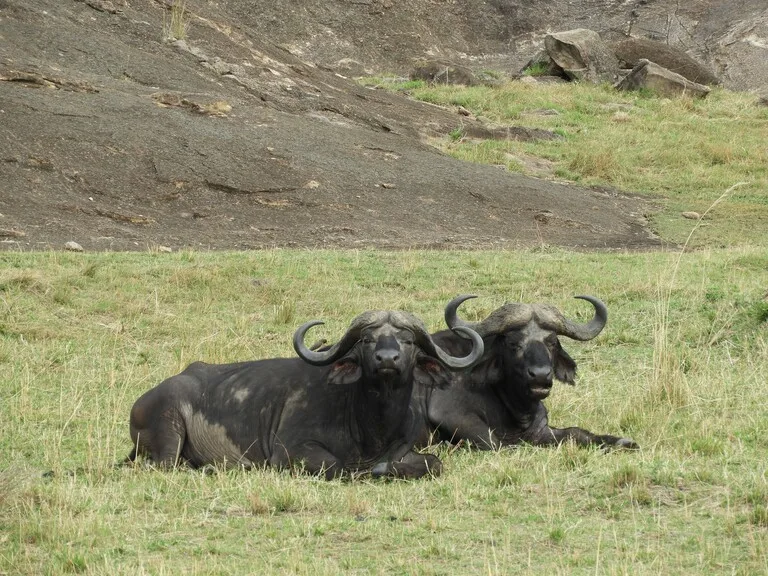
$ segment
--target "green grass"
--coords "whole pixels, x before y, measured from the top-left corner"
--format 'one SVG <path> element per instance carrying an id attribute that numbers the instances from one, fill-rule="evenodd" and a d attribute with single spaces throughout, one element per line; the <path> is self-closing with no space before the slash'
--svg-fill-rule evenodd
<path id="1" fill-rule="evenodd" d="M 264 251 L 241 253 L 0 254 L 0 574 L 241 574 L 246 573 L 357 574 L 758 574 L 768 572 L 768 303 L 768 254 L 762 246 L 685 253 L 585 254 L 564 251 L 474 252 Z M 126 418 L 133 402 L 141 393 L 195 360 L 219 362 L 292 354 L 290 336 L 299 324 L 314 317 L 328 322 L 315 333 L 334 341 L 358 312 L 375 308 L 402 308 L 419 314 L 432 330 L 441 328 L 443 304 L 461 292 L 481 296 L 466 304 L 466 318 L 479 318 L 506 300 L 552 302 L 581 322 L 592 312 L 575 294 L 594 294 L 606 300 L 610 315 L 607 328 L 594 342 L 562 342 L 579 364 L 577 387 L 557 386 L 547 403 L 553 424 L 633 437 L 643 450 L 607 453 L 565 445 L 555 449 L 522 448 L 493 454 L 438 448 L 446 469 L 440 478 L 413 482 L 331 481 L 276 471 L 163 472 L 111 467 L 131 449 Z M 39 475 L 49 469 L 57 473 L 51 480 Z"/>
<path id="2" fill-rule="evenodd" d="M 541 176 L 540 172 L 527 169 L 521 157 L 543 158 L 553 163 L 550 179 L 570 181 L 587 186 L 607 186 L 657 199 L 664 209 L 651 220 L 654 230 L 667 241 L 683 243 L 691 224 L 679 215 L 684 211 L 704 212 L 728 187 L 744 182 L 711 216 L 693 240 L 693 246 L 725 247 L 743 243 L 768 247 L 768 108 L 758 106 L 756 95 L 716 89 L 705 99 L 682 98 L 671 100 L 636 92 L 618 92 L 611 87 L 586 84 L 527 84 L 513 81 L 497 87 L 468 87 L 401 84 L 371 77 L 363 83 L 401 91 L 412 98 L 446 106 L 462 106 L 492 124 L 513 124 L 552 130 L 564 138 L 558 141 L 524 142 L 489 141 L 455 137 L 463 133 L 460 126 L 433 144 L 460 159 L 507 166 L 509 170 Z M 558 114 L 540 114 L 544 109 Z"/>
<path id="3" fill-rule="evenodd" d="M 546 62 L 536 62 L 523 70 L 522 74 L 530 76 L 541 76 L 547 74 L 549 67 Z"/>

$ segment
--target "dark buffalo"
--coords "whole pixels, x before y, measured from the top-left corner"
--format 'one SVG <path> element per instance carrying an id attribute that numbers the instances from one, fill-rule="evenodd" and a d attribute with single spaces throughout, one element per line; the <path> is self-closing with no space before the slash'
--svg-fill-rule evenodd
<path id="1" fill-rule="evenodd" d="M 435 456 L 414 453 L 412 446 L 421 423 L 410 407 L 414 383 L 423 388 L 449 383 L 449 371 L 469 367 L 483 355 L 483 341 L 472 329 L 456 328 L 464 337 L 471 338 L 466 357 L 453 357 L 436 345 L 420 320 L 411 314 L 398 311 L 370 311 L 359 315 L 339 342 L 321 351 L 309 350 L 303 342 L 306 332 L 321 321 L 311 321 L 298 328 L 292 342 L 300 358 L 282 358 L 218 365 L 196 362 L 144 394 L 135 402 L 130 415 L 130 432 L 135 447 L 128 460 L 140 453 L 161 467 L 182 463 L 195 467 L 215 465 L 251 467 L 265 464 L 281 468 L 299 464 L 308 472 L 331 478 L 346 472 L 371 472 L 374 476 L 413 477 L 440 473 L 441 463 Z"/>
<path id="2" fill-rule="evenodd" d="M 448 304 L 445 313 L 446 322 L 453 330 L 470 327 L 482 336 L 485 343 L 484 358 L 472 368 L 455 373 L 451 386 L 444 389 L 420 389 L 415 396 L 415 402 L 424 416 L 428 428 L 423 428 L 416 445 L 423 445 L 436 438 L 456 442 L 464 440 L 481 449 L 494 449 L 501 446 L 528 443 L 536 445 L 551 445 L 571 439 L 580 445 L 598 445 L 604 447 L 639 448 L 631 439 L 607 435 L 598 435 L 577 427 L 555 428 L 549 426 L 547 410 L 542 402 L 550 393 L 554 379 L 573 385 L 576 371 L 576 363 L 561 346 L 558 335 L 582 341 L 596 337 L 607 323 L 607 308 L 599 299 L 589 296 L 576 296 L 591 303 L 595 310 L 594 318 L 587 324 L 575 324 L 552 305 L 508 303 L 493 312 L 484 321 L 469 323 L 458 318 L 456 311 L 461 302 L 476 296 L 459 296 Z M 470 343 L 450 330 L 433 334 L 434 342 L 454 354 L 462 354 L 470 347 Z"/>

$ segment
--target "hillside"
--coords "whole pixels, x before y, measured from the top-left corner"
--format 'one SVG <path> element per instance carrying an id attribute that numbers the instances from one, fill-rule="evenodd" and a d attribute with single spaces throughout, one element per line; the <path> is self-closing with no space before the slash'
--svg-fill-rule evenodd
<path id="1" fill-rule="evenodd" d="M 169 3 L 149 0 L 1 0 L 0 5 L 0 171 L 0 246 L 9 249 L 59 248 L 71 240 L 89 250 L 167 248 L 239 249 L 278 246 L 388 247 L 515 247 L 548 244 L 587 249 L 630 249 L 659 247 L 659 240 L 647 230 L 644 216 L 655 209 L 649 202 L 611 190 L 592 190 L 536 179 L 449 158 L 427 144 L 427 138 L 464 127 L 465 132 L 483 137 L 530 138 L 554 136 L 522 126 L 488 126 L 452 110 L 361 87 L 346 75 L 350 66 L 404 73 L 414 58 L 435 54 L 458 56 L 463 48 L 466 61 L 510 75 L 534 49 L 542 27 L 562 15 L 562 25 L 593 23 L 585 12 L 522 8 L 511 2 L 487 2 L 472 15 L 464 2 L 370 0 L 351 3 L 297 2 L 288 10 L 267 2 L 185 2 L 182 41 L 167 42 L 172 13 Z M 608 34 L 625 10 L 591 7 L 606 18 L 597 28 Z M 535 215 L 543 213 L 556 225 L 542 226 Z M 733 72 L 726 80 L 738 84 L 739 73 Z"/>

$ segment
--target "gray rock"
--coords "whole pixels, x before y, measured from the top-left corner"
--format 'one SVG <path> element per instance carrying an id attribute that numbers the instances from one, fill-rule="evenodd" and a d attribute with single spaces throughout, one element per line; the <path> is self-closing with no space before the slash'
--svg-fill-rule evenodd
<path id="1" fill-rule="evenodd" d="M 668 97 L 676 97 L 686 95 L 696 97 L 705 97 L 710 91 L 709 87 L 691 81 L 682 76 L 645 59 L 641 59 L 628 75 L 620 82 L 615 87 L 620 90 L 630 90 L 647 89 L 661 96 Z"/>
<path id="2" fill-rule="evenodd" d="M 346 77 L 357 77 L 370 75 L 374 72 L 368 69 L 360 62 L 351 58 L 343 58 L 338 60 L 333 68 L 336 72 Z"/>
<path id="3" fill-rule="evenodd" d="M 82 246 L 76 242 L 72 241 L 68 241 L 64 246 L 64 249 L 68 251 L 79 252 L 83 252 L 84 250 Z"/>
<path id="4" fill-rule="evenodd" d="M 563 69 L 556 64 L 549 55 L 546 49 L 542 49 L 527 62 L 520 71 L 520 74 L 524 76 L 555 76 L 563 78 L 565 75 Z"/>
<path id="5" fill-rule="evenodd" d="M 721 81 L 713 71 L 687 54 L 683 50 L 665 43 L 644 38 L 631 38 L 617 43 L 613 47 L 616 57 L 630 68 L 635 67 L 641 59 L 649 60 L 696 83 L 708 85 L 718 85 Z"/>
<path id="6" fill-rule="evenodd" d="M 573 80 L 582 80 L 596 83 L 605 82 L 614 82 L 618 79 L 619 65 L 616 57 L 607 45 L 596 32 L 588 29 L 575 29 L 567 31 L 548 34 L 545 38 L 545 46 L 548 54 L 552 61 L 563 70 L 566 76 Z"/>

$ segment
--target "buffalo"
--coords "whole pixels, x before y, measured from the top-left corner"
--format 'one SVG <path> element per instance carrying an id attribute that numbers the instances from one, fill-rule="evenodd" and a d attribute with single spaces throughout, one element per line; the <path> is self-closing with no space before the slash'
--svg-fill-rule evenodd
<path id="1" fill-rule="evenodd" d="M 635 449 L 639 446 L 631 439 L 593 433 L 578 427 L 554 428 L 548 424 L 548 412 L 542 401 L 550 394 L 554 379 L 573 385 L 576 371 L 576 363 L 561 346 L 558 336 L 584 341 L 595 338 L 607 323 L 607 309 L 603 302 L 593 296 L 575 296 L 591 303 L 595 310 L 594 317 L 586 324 L 575 323 L 567 318 L 553 305 L 508 303 L 494 311 L 481 322 L 465 322 L 458 317 L 457 308 L 462 302 L 476 296 L 458 296 L 445 307 L 445 319 L 450 329 L 433 334 L 433 339 L 438 345 L 454 354 L 466 353 L 470 342 L 454 333 L 460 327 L 473 329 L 483 338 L 485 345 L 484 357 L 475 366 L 455 373 L 451 385 L 442 389 L 420 389 L 413 398 L 425 424 L 416 443 L 419 447 L 441 439 L 456 443 L 465 441 L 481 449 L 491 449 L 523 443 L 535 445 L 553 445 L 570 439 L 581 446 L 592 445 Z"/>
<path id="2" fill-rule="evenodd" d="M 182 464 L 192 467 L 218 466 L 247 468 L 262 465 L 284 468 L 296 466 L 329 479 L 344 474 L 369 473 L 375 477 L 415 478 L 441 472 L 441 461 L 433 455 L 416 453 L 412 448 L 421 423 L 411 407 L 412 393 L 415 383 L 422 389 L 449 384 L 452 370 L 468 368 L 483 356 L 483 340 L 471 329 L 459 326 L 455 331 L 470 340 L 466 355 L 452 356 L 435 343 L 420 319 L 410 313 L 399 311 L 368 311 L 356 317 L 340 341 L 321 350 L 310 350 L 303 342 L 308 329 L 324 323 L 316 320 L 305 323 L 294 333 L 293 344 L 299 358 L 277 358 L 218 365 L 196 362 L 145 393 L 134 404 L 130 414 L 130 434 L 135 448 L 125 461 L 134 461 L 139 454 L 156 466 L 167 467 Z"/>

